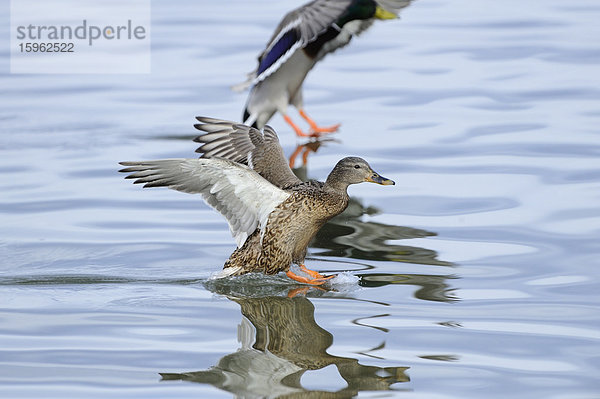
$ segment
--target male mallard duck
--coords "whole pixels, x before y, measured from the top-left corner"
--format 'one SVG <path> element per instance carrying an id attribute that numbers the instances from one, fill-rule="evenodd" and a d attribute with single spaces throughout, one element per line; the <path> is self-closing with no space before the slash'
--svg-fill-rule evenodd
<path id="1" fill-rule="evenodd" d="M 351 184 L 370 182 L 385 185 L 393 185 L 393 181 L 385 178 L 374 172 L 366 161 L 357 157 L 348 157 L 340 160 L 324 182 L 313 181 L 303 182 L 294 175 L 287 163 L 275 131 L 267 125 L 262 132 L 251 127 L 233 122 L 198 116 L 195 128 L 207 132 L 194 140 L 204 144 L 196 151 L 202 154 L 200 159 L 174 159 L 120 163 L 128 167 L 120 171 L 130 174 L 125 178 L 137 179 L 133 183 L 144 183 L 144 187 L 156 187 L 165 186 L 181 192 L 202 194 L 204 200 L 226 218 L 238 247 L 225 263 L 222 275 L 239 275 L 251 272 L 263 272 L 271 275 L 285 270 L 288 276 L 296 281 L 318 285 L 335 276 L 326 277 L 304 267 L 303 263 L 309 242 L 326 222 L 343 211 L 347 206 L 349 198 L 346 188 Z M 289 270 L 292 263 L 297 263 L 311 278 L 299 276 Z"/>
<path id="2" fill-rule="evenodd" d="M 398 10 L 409 5 L 412 0 L 314 0 L 288 13 L 279 24 L 263 52 L 259 55 L 257 68 L 249 74 L 247 81 L 233 88 L 244 89 L 254 84 L 249 95 L 243 117 L 244 123 L 260 129 L 268 122 L 275 112 L 279 111 L 298 136 L 318 136 L 322 133 L 335 132 L 339 126 L 319 127 L 303 110 L 302 83 L 313 66 L 326 55 L 348 44 L 353 36 L 361 33 L 373 24 L 375 19 L 396 19 Z M 304 133 L 292 120 L 287 113 L 288 104 L 295 106 L 301 116 L 308 122 L 310 129 L 309 133 Z"/>

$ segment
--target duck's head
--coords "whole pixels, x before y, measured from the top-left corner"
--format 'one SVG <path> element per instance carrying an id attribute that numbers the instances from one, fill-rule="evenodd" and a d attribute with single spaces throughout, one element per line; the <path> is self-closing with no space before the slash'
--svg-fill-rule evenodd
<path id="1" fill-rule="evenodd" d="M 395 185 L 394 181 L 383 177 L 373 170 L 365 160 L 359 157 L 346 157 L 339 161 L 327 178 L 327 185 L 345 189 L 349 184 L 356 184 L 364 182 L 370 182 L 383 185 Z"/>
<path id="2" fill-rule="evenodd" d="M 380 19 L 393 19 L 398 18 L 396 14 L 387 10 L 382 7 L 374 0 L 353 0 L 344 13 L 337 22 L 339 26 L 343 26 L 346 23 L 353 20 L 365 20 L 373 18 Z"/>

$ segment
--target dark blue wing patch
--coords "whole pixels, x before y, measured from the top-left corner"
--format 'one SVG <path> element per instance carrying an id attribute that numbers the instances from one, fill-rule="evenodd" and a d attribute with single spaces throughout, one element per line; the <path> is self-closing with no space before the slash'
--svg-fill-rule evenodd
<path id="1" fill-rule="evenodd" d="M 273 45 L 271 49 L 268 53 L 264 55 L 260 61 L 257 72 L 257 77 L 278 61 L 295 43 L 299 41 L 299 37 L 297 31 L 294 29 L 289 30 L 289 31 L 282 35 L 280 39 Z"/>

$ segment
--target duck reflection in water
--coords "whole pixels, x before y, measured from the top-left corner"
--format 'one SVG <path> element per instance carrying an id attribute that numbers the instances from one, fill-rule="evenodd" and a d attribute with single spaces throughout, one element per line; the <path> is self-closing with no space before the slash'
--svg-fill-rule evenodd
<path id="1" fill-rule="evenodd" d="M 308 162 L 308 157 L 310 153 L 316 153 L 321 147 L 327 143 L 335 142 L 339 143 L 341 141 L 331 138 L 320 138 L 311 140 L 302 144 L 298 144 L 296 148 L 292 153 L 289 158 L 289 166 L 300 179 L 306 182 L 308 179 L 306 175 L 306 166 Z M 296 159 L 301 155 L 302 163 L 300 166 L 296 167 Z"/>
<path id="2" fill-rule="evenodd" d="M 314 318 L 314 305 L 305 297 L 288 298 L 272 296 L 259 298 L 229 298 L 240 305 L 243 317 L 238 329 L 238 340 L 243 344 L 239 350 L 222 358 L 217 365 L 207 370 L 177 374 L 161 373 L 163 380 L 182 380 L 208 384 L 243 397 L 306 397 L 349 398 L 361 391 L 390 390 L 393 384 L 410 381 L 405 372 L 408 367 L 379 367 L 362 365 L 356 359 L 331 355 L 325 351 L 333 344 L 333 336 L 317 324 Z M 306 389 L 302 386 L 301 379 L 305 371 L 322 369 L 333 364 L 346 383 L 346 387 L 333 392 Z"/>
<path id="3" fill-rule="evenodd" d="M 368 260 L 394 261 L 442 266 L 452 266 L 452 263 L 437 259 L 437 252 L 423 248 L 417 247 L 387 244 L 386 240 L 396 240 L 428 237 L 437 235 L 435 233 L 418 229 L 362 220 L 364 215 L 374 215 L 380 213 L 380 209 L 370 206 L 366 206 L 358 199 L 351 197 L 347 207 L 343 213 L 330 220 L 322 227 L 313 240 L 310 247 L 328 249 L 319 255 L 345 257 Z M 317 152 L 325 143 L 337 141 L 332 139 L 318 139 L 298 145 L 289 158 L 289 165 L 296 176 L 303 181 L 311 180 L 308 174 L 308 153 Z M 302 153 L 302 165 L 295 167 L 296 159 Z"/>
<path id="4" fill-rule="evenodd" d="M 373 215 L 379 213 L 378 209 L 370 206 L 366 207 L 357 198 L 350 198 L 349 205 L 345 211 L 325 224 L 317 234 L 310 245 L 312 256 L 321 256 L 356 259 L 363 261 L 387 261 L 446 267 L 455 266 L 450 262 L 440 260 L 436 251 L 420 247 L 392 244 L 386 241 L 436 236 L 436 233 L 419 229 L 361 220 L 363 215 Z M 452 302 L 457 300 L 447 281 L 457 277 L 444 274 L 408 274 L 369 272 L 377 267 L 364 262 L 339 261 L 330 259 L 329 262 L 344 263 L 344 270 L 351 271 L 360 278 L 359 285 L 373 288 L 391 284 L 400 285 L 412 285 L 418 287 L 414 295 L 417 299 L 442 302 Z"/>

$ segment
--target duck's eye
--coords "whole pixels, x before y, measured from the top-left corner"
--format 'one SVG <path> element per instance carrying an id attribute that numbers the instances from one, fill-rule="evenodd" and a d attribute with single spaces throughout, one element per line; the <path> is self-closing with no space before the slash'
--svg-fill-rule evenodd
<path id="1" fill-rule="evenodd" d="M 360 167 L 361 166 L 357 164 L 355 165 L 354 166 L 355 169 L 359 169 Z"/>

